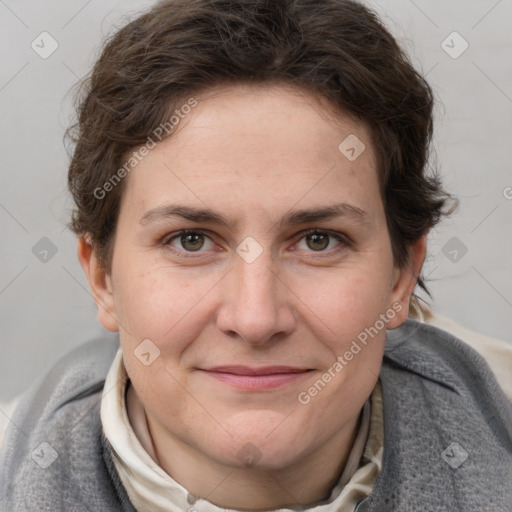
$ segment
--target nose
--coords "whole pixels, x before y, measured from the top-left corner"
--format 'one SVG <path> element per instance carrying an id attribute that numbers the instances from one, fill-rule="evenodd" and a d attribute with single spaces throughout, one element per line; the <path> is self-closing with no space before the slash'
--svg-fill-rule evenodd
<path id="1" fill-rule="evenodd" d="M 234 262 L 234 267 L 225 278 L 223 298 L 217 317 L 217 325 L 220 330 L 231 337 L 237 337 L 254 346 L 261 346 L 279 340 L 295 330 L 296 322 L 293 305 L 293 294 L 282 281 L 278 267 L 274 268 L 271 256 L 264 252 L 254 261 L 250 264 L 240 257 L 236 256 Z"/>

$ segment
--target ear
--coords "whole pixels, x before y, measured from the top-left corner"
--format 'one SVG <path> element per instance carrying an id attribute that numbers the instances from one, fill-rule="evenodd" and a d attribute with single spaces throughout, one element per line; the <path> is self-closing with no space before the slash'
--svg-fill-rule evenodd
<path id="1" fill-rule="evenodd" d="M 77 251 L 78 258 L 87 278 L 93 296 L 98 310 L 98 320 L 104 328 L 110 331 L 119 331 L 115 306 L 111 276 L 105 270 L 100 264 L 97 258 L 93 247 L 90 242 L 90 237 L 86 236 L 79 237 Z"/>
<path id="2" fill-rule="evenodd" d="M 395 268 L 395 273 L 392 291 L 390 297 L 388 307 L 394 310 L 397 314 L 387 323 L 387 329 L 393 329 L 399 327 L 407 318 L 409 314 L 409 309 L 410 299 L 417 283 L 417 280 L 425 259 L 427 246 L 427 236 L 426 234 L 410 247 L 408 262 L 402 269 Z"/>

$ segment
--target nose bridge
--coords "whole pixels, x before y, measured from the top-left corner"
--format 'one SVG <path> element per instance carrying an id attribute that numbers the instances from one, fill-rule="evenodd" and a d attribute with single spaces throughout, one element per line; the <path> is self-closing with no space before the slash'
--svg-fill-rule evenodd
<path id="1" fill-rule="evenodd" d="M 276 276 L 274 272 L 272 258 L 268 251 L 261 255 L 254 261 L 249 263 L 241 258 L 236 264 L 237 268 L 235 272 L 239 289 L 239 300 L 241 303 L 246 302 L 263 305 L 271 305 L 276 299 Z"/>
<path id="2" fill-rule="evenodd" d="M 283 285 L 277 276 L 278 272 L 274 264 L 270 249 L 262 250 L 258 257 L 251 261 L 237 256 L 234 263 L 234 267 L 229 276 L 231 291 L 222 306 L 219 327 L 224 331 L 238 334 L 244 340 L 253 344 L 263 344 L 269 340 L 278 333 L 290 332 L 294 324 L 294 317 L 285 294 L 282 289 Z"/>

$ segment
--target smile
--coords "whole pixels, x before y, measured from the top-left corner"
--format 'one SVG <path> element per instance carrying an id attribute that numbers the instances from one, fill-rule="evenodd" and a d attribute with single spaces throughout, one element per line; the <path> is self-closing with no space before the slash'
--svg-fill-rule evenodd
<path id="1" fill-rule="evenodd" d="M 303 378 L 313 370 L 289 369 L 285 370 L 281 369 L 265 369 L 255 370 L 236 368 L 230 368 L 228 369 L 222 369 L 202 370 L 204 373 L 218 381 L 223 382 L 237 388 L 252 391 L 265 390 L 274 389 L 297 381 Z"/>

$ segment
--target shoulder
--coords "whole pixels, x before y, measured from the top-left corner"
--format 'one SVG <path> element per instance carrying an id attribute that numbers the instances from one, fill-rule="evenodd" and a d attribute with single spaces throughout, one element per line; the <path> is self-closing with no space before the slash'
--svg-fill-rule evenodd
<path id="1" fill-rule="evenodd" d="M 402 379 L 402 386 L 412 386 L 412 381 L 423 382 L 421 389 L 427 387 L 433 392 L 442 394 L 446 391 L 451 390 L 453 400 L 462 407 L 471 408 L 483 415 L 495 418 L 507 431 L 512 427 L 512 405 L 505 394 L 504 388 L 510 385 L 510 370 L 504 370 L 510 367 L 510 352 L 506 343 L 490 339 L 489 346 L 494 349 L 485 351 L 486 339 L 477 333 L 457 327 L 456 323 L 448 324 L 453 333 L 434 324 L 442 321 L 434 318 L 425 323 L 409 319 L 397 329 L 388 331 L 384 356 L 383 366 L 391 371 L 388 376 L 394 373 L 396 381 Z M 472 344 L 484 352 L 490 363 L 474 348 L 464 339 L 470 339 Z M 494 351 L 502 351 L 506 356 L 504 361 L 497 362 L 498 357 Z M 502 378 L 500 383 L 495 373 L 496 369 Z M 398 387 L 396 393 L 403 392 Z"/>
<path id="2" fill-rule="evenodd" d="M 496 339 L 466 328 L 460 325 L 451 319 L 438 315 L 434 315 L 425 321 L 427 323 L 448 332 L 468 345 L 482 356 L 491 369 L 495 377 L 510 403 L 512 404 L 512 343 L 508 343 L 502 340 Z"/>
<path id="3" fill-rule="evenodd" d="M 119 341 L 117 336 L 108 336 L 104 338 L 94 339 L 75 348 L 58 360 L 46 375 L 35 382 L 24 392 L 8 403 L 0 404 L 0 410 L 4 414 L 0 414 L 0 450 L 7 442 L 9 432 L 15 433 L 20 431 L 19 423 L 33 425 L 44 418 L 52 415 L 65 404 L 99 391 L 102 387 L 107 373 L 119 347 Z"/>
<path id="4" fill-rule="evenodd" d="M 380 375 L 383 395 L 384 431 L 384 444 L 382 468 L 370 496 L 360 504 L 359 510 L 423 510 L 427 501 L 436 510 L 493 510 L 508 511 L 512 498 L 512 490 L 508 484 L 512 477 L 512 409 L 490 366 L 479 353 L 457 335 L 432 324 L 409 319 L 397 329 L 387 331 L 386 345 Z"/>
<path id="5" fill-rule="evenodd" d="M 58 506 L 59 500 L 66 499 L 74 502 L 86 495 L 108 501 L 112 499 L 102 458 L 97 456 L 101 449 L 101 431 L 100 408 L 102 392 L 106 376 L 119 347 L 118 340 L 107 337 L 83 344 L 66 355 L 55 364 L 45 377 L 39 380 L 21 395 L 7 427 L 0 456 L 0 497 L 12 506 L 21 506 L 23 510 L 32 510 L 41 496 L 45 496 L 45 507 L 41 506 L 40 510 L 61 510 Z"/>

